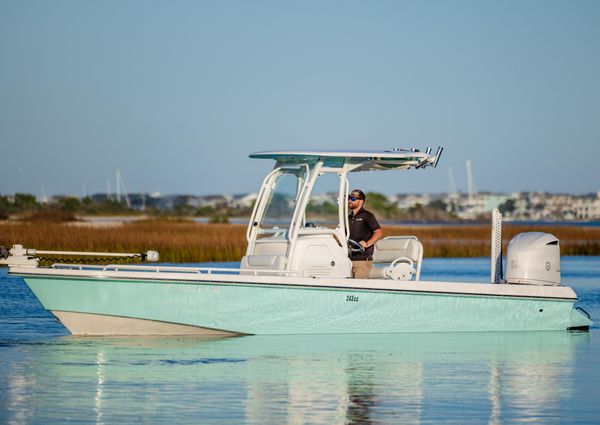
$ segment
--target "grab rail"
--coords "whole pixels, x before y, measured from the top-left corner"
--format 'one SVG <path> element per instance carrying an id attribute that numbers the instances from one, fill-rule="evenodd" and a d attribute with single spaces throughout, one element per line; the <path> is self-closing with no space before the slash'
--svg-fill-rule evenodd
<path id="1" fill-rule="evenodd" d="M 217 267 L 196 267 L 174 266 L 151 266 L 129 265 L 108 265 L 104 266 L 86 265 L 74 265 L 70 264 L 56 263 L 50 267 L 56 269 L 79 270 L 117 271 L 134 271 L 160 273 L 192 273 L 213 275 L 214 274 L 235 274 L 256 275 L 285 275 L 298 276 L 299 272 L 295 271 L 260 269 L 219 268 Z"/>

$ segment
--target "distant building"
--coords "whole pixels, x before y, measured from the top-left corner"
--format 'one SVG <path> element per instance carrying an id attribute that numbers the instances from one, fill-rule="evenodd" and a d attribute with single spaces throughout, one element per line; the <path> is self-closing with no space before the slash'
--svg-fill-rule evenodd
<path id="1" fill-rule="evenodd" d="M 491 212 L 494 208 L 498 208 L 510 198 L 508 195 L 492 193 L 480 192 L 481 193 L 476 193 L 470 196 L 466 194 L 459 194 L 457 215 L 461 218 L 466 219 L 474 219 L 483 215 Z"/>
<path id="2" fill-rule="evenodd" d="M 585 220 L 595 220 L 600 219 L 600 191 L 596 193 L 596 197 L 581 198 L 576 201 L 574 205 L 574 214 L 576 219 Z"/>
<path id="3" fill-rule="evenodd" d="M 257 193 L 249 193 L 251 194 L 246 194 L 232 195 L 230 203 L 233 208 L 249 208 L 253 207 L 258 195 Z"/>
<path id="4" fill-rule="evenodd" d="M 398 208 L 406 210 L 419 204 L 425 206 L 434 201 L 441 200 L 447 207 L 447 211 L 455 214 L 462 219 L 473 219 L 489 213 L 495 208 L 504 209 L 504 218 L 512 220 L 600 220 L 600 192 L 594 195 L 553 194 L 538 192 L 518 192 L 509 194 L 481 192 L 470 195 L 463 193 L 453 193 L 440 195 L 432 194 L 417 195 L 413 194 L 399 194 L 389 197 L 390 201 L 395 202 Z"/>
<path id="5" fill-rule="evenodd" d="M 398 194 L 393 197 L 387 198 L 392 202 L 396 204 L 399 209 L 408 209 L 414 207 L 419 204 L 424 206 L 428 204 L 432 201 L 432 195 L 426 194 Z"/>

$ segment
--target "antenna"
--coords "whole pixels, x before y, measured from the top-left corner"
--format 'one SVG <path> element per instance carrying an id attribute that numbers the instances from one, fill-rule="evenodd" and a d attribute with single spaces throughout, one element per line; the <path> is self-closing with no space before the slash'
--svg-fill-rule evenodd
<path id="1" fill-rule="evenodd" d="M 109 201 L 112 200 L 111 189 L 111 183 L 110 179 L 107 179 L 106 183 L 107 185 L 106 199 Z"/>
<path id="2" fill-rule="evenodd" d="M 130 200 L 128 196 L 127 190 L 123 179 L 121 179 L 121 182 L 124 196 L 126 204 L 128 208 L 131 208 L 131 205 Z"/>
<path id="3" fill-rule="evenodd" d="M 449 186 L 448 190 L 449 190 L 448 196 L 452 198 L 456 197 L 457 193 L 457 190 L 453 171 L 452 167 L 448 167 L 448 182 Z"/>
<path id="4" fill-rule="evenodd" d="M 46 204 L 48 203 L 48 199 L 44 188 L 43 186 L 41 189 L 41 197 L 40 201 L 42 204 Z"/>
<path id="5" fill-rule="evenodd" d="M 121 195 L 120 191 L 121 185 L 121 174 L 119 169 L 117 169 L 116 172 L 116 181 L 115 186 L 116 198 L 117 202 L 121 203 Z"/>
<path id="6" fill-rule="evenodd" d="M 141 200 L 142 204 L 141 207 L 141 211 L 145 211 L 146 207 L 146 195 L 145 186 L 143 182 L 142 185 L 142 189 Z"/>
<path id="7" fill-rule="evenodd" d="M 472 203 L 473 199 L 473 180 L 472 171 L 471 160 L 467 158 L 466 163 L 467 184 L 468 190 L 468 197 L 469 203 Z"/>
<path id="8" fill-rule="evenodd" d="M 121 200 L 121 194 L 122 192 L 126 204 L 130 209 L 131 205 L 124 182 L 120 169 L 116 169 L 116 184 L 117 200 L 120 204 Z"/>

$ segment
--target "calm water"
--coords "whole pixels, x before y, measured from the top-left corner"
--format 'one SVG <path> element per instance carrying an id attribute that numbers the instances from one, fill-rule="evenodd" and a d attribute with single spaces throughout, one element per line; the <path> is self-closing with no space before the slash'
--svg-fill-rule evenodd
<path id="1" fill-rule="evenodd" d="M 6 269 L 0 269 L 0 423 L 127 423 L 131 422 L 174 423 L 328 424 L 339 423 L 492 423 L 600 423 L 600 329 L 597 325 L 588 333 L 549 332 L 400 335 L 259 336 L 219 339 L 185 338 L 72 338 L 39 304 L 21 279 L 7 276 Z M 600 323 L 600 257 L 563 257 L 563 281 L 572 284 L 580 296 L 580 304 Z M 485 259 L 434 259 L 424 262 L 423 278 L 433 280 L 487 281 L 489 261 Z"/>

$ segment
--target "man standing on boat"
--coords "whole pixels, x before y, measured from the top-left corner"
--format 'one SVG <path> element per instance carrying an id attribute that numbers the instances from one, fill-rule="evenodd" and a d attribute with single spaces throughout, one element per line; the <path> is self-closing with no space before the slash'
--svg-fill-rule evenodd
<path id="1" fill-rule="evenodd" d="M 352 262 L 352 277 L 357 278 L 364 279 L 368 278 L 372 265 L 372 256 L 374 252 L 374 244 L 383 237 L 381 228 L 377 220 L 373 214 L 363 208 L 366 198 L 364 192 L 358 189 L 354 189 L 348 197 L 348 207 L 351 212 L 348 218 L 350 239 L 358 243 L 364 248 L 364 252 L 358 252 L 352 251 L 350 258 Z"/>

